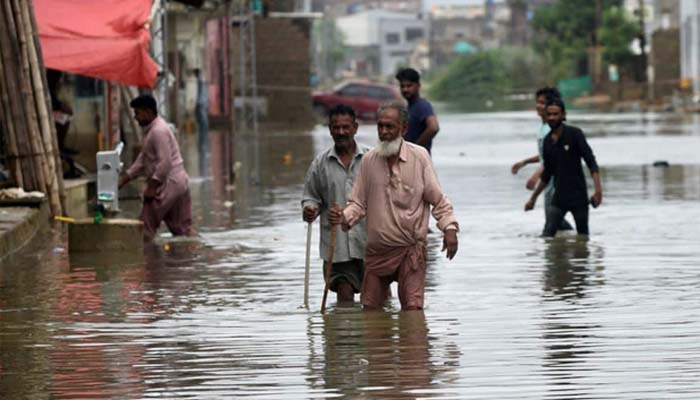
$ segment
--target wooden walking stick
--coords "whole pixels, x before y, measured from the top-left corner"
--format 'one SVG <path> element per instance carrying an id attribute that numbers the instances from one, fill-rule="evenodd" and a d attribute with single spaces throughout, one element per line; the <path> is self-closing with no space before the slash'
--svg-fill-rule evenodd
<path id="1" fill-rule="evenodd" d="M 309 286 L 310 264 L 311 241 L 312 235 L 312 229 L 313 223 L 309 221 L 307 228 L 306 254 L 305 270 L 304 291 L 304 306 L 307 310 L 309 307 L 308 298 L 309 300 Z"/>
<path id="2" fill-rule="evenodd" d="M 330 285 L 331 276 L 332 270 L 333 259 L 336 237 L 337 228 L 335 225 L 331 225 L 330 244 L 329 253 L 327 262 L 326 267 L 326 274 L 325 285 L 322 302 L 321 309 L 321 314 L 325 314 L 325 309 L 327 297 Z"/>

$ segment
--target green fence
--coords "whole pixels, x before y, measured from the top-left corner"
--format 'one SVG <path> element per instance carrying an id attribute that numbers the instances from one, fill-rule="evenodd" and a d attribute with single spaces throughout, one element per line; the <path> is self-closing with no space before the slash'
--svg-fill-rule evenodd
<path id="1" fill-rule="evenodd" d="M 558 82 L 557 86 L 563 97 L 567 99 L 572 99 L 583 95 L 587 95 L 591 93 L 592 85 L 592 80 L 590 75 L 586 75 L 580 77 L 563 79 Z"/>

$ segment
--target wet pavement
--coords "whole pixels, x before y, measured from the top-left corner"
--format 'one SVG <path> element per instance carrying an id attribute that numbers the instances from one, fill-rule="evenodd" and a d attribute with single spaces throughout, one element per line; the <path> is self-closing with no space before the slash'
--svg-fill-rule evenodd
<path id="1" fill-rule="evenodd" d="M 453 201 L 462 228 L 459 253 L 451 263 L 443 258 L 439 233 L 430 235 L 425 312 L 400 313 L 396 297 L 386 312 L 363 313 L 359 308 L 336 308 L 333 295 L 325 318 L 318 313 L 323 287 L 319 262 L 312 268 L 310 312 L 302 308 L 306 227 L 300 216 L 299 203 L 304 172 L 314 154 L 332 142 L 323 126 L 310 133 L 275 132 L 260 139 L 260 157 L 253 156 L 253 138 L 243 138 L 238 150 L 241 181 L 232 189 L 220 181 L 220 158 L 212 154 L 212 175 L 198 178 L 196 157 L 189 157 L 196 220 L 203 241 L 168 241 L 149 248 L 145 255 L 113 255 L 100 258 L 68 256 L 64 231 L 47 230 L 29 247 L 7 258 L 0 266 L 0 399 L 211 399 L 234 398 L 269 399 L 345 398 L 370 399 L 696 399 L 700 389 L 700 282 L 698 237 L 700 214 L 700 118 L 653 114 L 570 114 L 571 124 L 583 127 L 603 169 L 604 204 L 591 212 L 589 242 L 568 233 L 549 241 L 538 238 L 543 222 L 541 198 L 535 212 L 522 212 L 528 193 L 523 186 L 534 165 L 514 176 L 509 173 L 512 162 L 536 153 L 534 135 L 538 121 L 529 113 L 440 115 L 442 129 L 434 146 L 434 159 L 443 187 Z M 358 139 L 372 145 L 376 136 L 373 126 L 362 126 Z M 219 134 L 211 134 L 213 152 L 221 147 Z M 313 254 L 318 255 L 318 226 L 314 229 Z M 671 164 L 665 169 L 650 166 L 661 159 Z M 196 148 L 195 138 L 187 137 L 189 148 Z"/>

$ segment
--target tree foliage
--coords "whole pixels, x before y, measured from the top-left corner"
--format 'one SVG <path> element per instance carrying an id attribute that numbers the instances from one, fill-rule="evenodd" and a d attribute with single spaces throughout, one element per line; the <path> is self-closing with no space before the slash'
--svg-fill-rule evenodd
<path id="1" fill-rule="evenodd" d="M 335 21 L 332 17 L 324 17 L 315 23 L 313 29 L 313 38 L 318 56 L 318 66 L 323 77 L 333 79 L 347 56 L 347 49 L 345 45 L 345 39 L 343 34 L 338 28 Z"/>
<path id="2" fill-rule="evenodd" d="M 596 1 L 590 0 L 558 0 L 552 4 L 537 8 L 533 18 L 533 27 L 535 31 L 534 46 L 537 52 L 543 56 L 549 68 L 549 75 L 555 79 L 580 75 L 587 72 L 587 49 L 595 44 L 596 38 Z M 601 8 L 603 13 L 613 7 L 620 7 L 623 0 L 600 0 Z"/>
<path id="3" fill-rule="evenodd" d="M 487 102 L 497 107 L 505 105 L 507 95 L 529 91 L 535 86 L 544 82 L 543 66 L 538 57 L 530 49 L 516 48 L 500 48 L 466 55 L 457 59 L 448 66 L 446 71 L 434 80 L 430 86 L 429 93 L 435 100 L 464 105 L 472 108 L 481 109 Z"/>
<path id="4" fill-rule="evenodd" d="M 603 18 L 603 25 L 600 31 L 600 38 L 604 46 L 603 59 L 606 63 L 615 64 L 624 67 L 629 65 L 634 62 L 635 57 L 630 48 L 630 44 L 639 32 L 639 25 L 621 7 L 612 7 L 605 11 Z"/>

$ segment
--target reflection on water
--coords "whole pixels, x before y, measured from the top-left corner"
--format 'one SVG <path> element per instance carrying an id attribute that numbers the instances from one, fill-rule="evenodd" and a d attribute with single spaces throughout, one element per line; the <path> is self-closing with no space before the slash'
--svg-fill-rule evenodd
<path id="1" fill-rule="evenodd" d="M 595 260 L 591 259 L 590 245 L 588 238 L 574 235 L 562 236 L 547 241 L 545 248 L 544 292 L 546 297 L 561 300 L 574 299 L 584 297 L 586 288 L 590 285 L 590 275 L 594 275 L 596 285 L 604 282 L 602 277 L 603 269 L 601 262 L 603 257 L 601 248 L 595 256 Z"/>
<path id="2" fill-rule="evenodd" d="M 418 311 L 392 313 L 382 312 L 362 312 L 359 308 L 351 309 L 337 309 L 323 317 L 322 333 L 323 337 L 322 355 L 317 354 L 312 344 L 310 351 L 310 369 L 317 373 L 309 380 L 312 387 L 320 386 L 329 391 L 353 398 L 384 399 L 411 399 L 437 397 L 444 394 L 449 387 L 459 362 L 459 353 L 453 345 L 440 343 L 445 340 L 431 337 L 424 312 Z M 313 344 L 317 333 L 310 320 L 308 332 L 309 342 Z M 317 365 L 321 370 L 314 371 Z"/>
<path id="3" fill-rule="evenodd" d="M 302 309 L 305 235 L 299 204 L 304 173 L 313 155 L 332 143 L 325 126 L 310 133 L 267 132 L 256 147 L 250 138 L 242 138 L 236 150 L 240 163 L 235 186 L 227 186 L 223 177 L 222 132 L 211 132 L 211 164 L 199 174 L 197 154 L 185 153 L 200 241 L 161 239 L 142 255 L 68 255 L 65 232 L 50 230 L 0 264 L 0 399 L 141 399 L 145 398 L 192 399 L 250 398 L 255 399 L 356 398 L 360 399 L 433 398 L 472 399 L 694 399 L 700 391 L 700 324 L 698 223 L 700 219 L 700 120 L 695 116 L 570 114 L 570 120 L 586 130 L 601 166 L 605 198 L 603 206 L 590 212 L 591 238 L 585 242 L 568 233 L 549 241 L 538 238 L 543 221 L 542 209 L 524 214 L 526 168 L 521 175 L 510 175 L 511 162 L 535 153 L 536 118 L 530 113 L 440 115 L 442 128 L 432 155 L 442 184 L 453 203 L 462 228 L 459 255 L 449 263 L 441 252 L 442 238 L 438 231 L 429 236 L 425 312 L 399 312 L 396 298 L 387 312 L 365 313 L 358 308 L 330 308 L 324 317 L 318 313 L 324 285 L 318 267 L 310 278 L 311 311 Z M 376 141 L 376 128 L 364 124 L 357 138 L 368 145 Z M 124 202 L 132 216 L 138 212 L 138 202 Z M 667 169 L 650 166 L 656 159 L 669 161 Z"/>
<path id="4" fill-rule="evenodd" d="M 550 384 L 546 398 L 566 398 L 575 394 L 579 399 L 591 396 L 576 382 L 585 379 L 585 371 L 591 368 L 586 366 L 586 359 L 592 357 L 590 324 L 581 322 L 581 315 L 586 309 L 580 305 L 588 293 L 589 285 L 603 285 L 602 254 L 598 254 L 592 259 L 588 238 L 575 237 L 560 237 L 550 240 L 545 245 L 544 286 L 543 297 L 550 302 L 544 307 L 543 335 L 545 350 L 543 365 Z M 576 315 L 578 319 L 572 320 L 571 315 Z"/>

